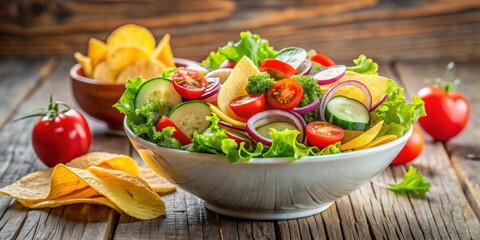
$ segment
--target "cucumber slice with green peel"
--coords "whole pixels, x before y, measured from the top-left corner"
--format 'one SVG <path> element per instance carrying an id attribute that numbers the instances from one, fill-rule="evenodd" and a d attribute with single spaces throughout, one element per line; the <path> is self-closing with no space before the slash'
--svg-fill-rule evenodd
<path id="1" fill-rule="evenodd" d="M 353 99 L 343 96 L 336 96 L 331 99 L 327 104 L 325 114 L 326 121 L 347 130 L 364 131 L 368 129 L 370 125 L 370 115 L 368 110 L 366 106 L 357 100 Z"/>
<path id="2" fill-rule="evenodd" d="M 170 111 L 168 118 L 172 121 L 191 139 L 195 131 L 199 133 L 203 133 L 209 126 L 210 122 L 205 119 L 212 114 L 208 103 L 198 100 L 193 100 L 191 101 L 183 102 Z"/>
<path id="3" fill-rule="evenodd" d="M 165 100 L 175 106 L 182 102 L 182 98 L 175 89 L 170 79 L 161 77 L 156 77 L 158 78 L 153 78 L 144 82 L 139 88 L 136 94 L 134 101 L 136 109 L 140 109 L 148 100 Z"/>

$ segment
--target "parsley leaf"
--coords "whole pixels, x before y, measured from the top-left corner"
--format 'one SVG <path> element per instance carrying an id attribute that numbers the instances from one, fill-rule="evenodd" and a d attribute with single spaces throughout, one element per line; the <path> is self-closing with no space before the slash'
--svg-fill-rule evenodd
<path id="1" fill-rule="evenodd" d="M 431 185 L 425 178 L 417 169 L 412 166 L 410 166 L 404 177 L 403 181 L 397 184 L 389 184 L 390 190 L 396 193 L 401 194 L 409 194 L 409 193 L 423 197 L 424 197 L 426 192 L 430 189 Z"/>

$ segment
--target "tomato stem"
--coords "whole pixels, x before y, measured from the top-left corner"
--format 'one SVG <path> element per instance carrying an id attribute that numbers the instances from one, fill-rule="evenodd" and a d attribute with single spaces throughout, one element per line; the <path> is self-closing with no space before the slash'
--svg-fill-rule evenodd
<path id="1" fill-rule="evenodd" d="M 453 92 L 460 83 L 461 79 L 456 77 L 455 69 L 455 65 L 454 62 L 451 62 L 447 64 L 445 72 L 444 79 L 438 78 L 435 79 L 435 85 L 441 89 L 447 92 Z"/>
<path id="2" fill-rule="evenodd" d="M 49 121 L 51 121 L 55 119 L 59 114 L 62 114 L 70 110 L 70 108 L 68 104 L 64 102 L 60 101 L 53 101 L 53 97 L 54 96 L 50 95 L 50 101 L 48 107 L 48 109 L 42 108 L 38 108 L 23 116 L 19 118 L 14 120 L 15 121 L 23 120 L 24 119 L 34 117 L 39 117 L 46 116 Z M 59 106 L 63 106 L 65 108 L 61 110 L 60 110 Z"/>

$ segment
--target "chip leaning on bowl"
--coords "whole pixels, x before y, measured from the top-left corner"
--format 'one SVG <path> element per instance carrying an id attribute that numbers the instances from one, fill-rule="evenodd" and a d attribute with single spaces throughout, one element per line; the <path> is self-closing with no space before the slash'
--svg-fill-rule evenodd
<path id="1" fill-rule="evenodd" d="M 166 69 L 170 67 L 175 67 L 172 51 L 170 45 L 170 35 L 166 33 L 156 47 L 155 37 L 147 28 L 133 24 L 128 24 L 118 28 L 107 38 L 106 43 L 94 38 L 89 39 L 87 57 L 77 51 L 74 56 L 81 65 L 85 76 L 101 82 L 110 83 L 123 83 L 129 78 L 140 76 L 145 78 L 149 78 L 160 75 Z"/>

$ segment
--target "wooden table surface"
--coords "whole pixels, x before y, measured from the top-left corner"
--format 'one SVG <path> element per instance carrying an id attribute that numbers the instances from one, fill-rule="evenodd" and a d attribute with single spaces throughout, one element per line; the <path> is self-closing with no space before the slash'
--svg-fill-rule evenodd
<path id="1" fill-rule="evenodd" d="M 173 194 L 163 197 L 167 207 L 166 217 L 145 221 L 139 221 L 117 213 L 105 206 L 79 204 L 49 209 L 29 210 L 9 197 L 0 196 L 0 239 L 199 239 L 397 239 L 480 239 L 480 176 L 480 161 L 466 159 L 469 153 L 480 154 L 480 78 L 479 62 L 459 62 L 457 71 L 464 80 L 458 90 L 466 95 L 471 105 L 471 117 L 467 129 L 454 139 L 444 144 L 432 141 L 427 136 L 425 147 L 420 157 L 413 162 L 414 166 L 426 175 L 432 186 L 425 199 L 397 195 L 384 188 L 383 184 L 400 181 L 409 166 L 390 167 L 371 182 L 337 201 L 327 210 L 311 217 L 282 221 L 252 221 L 222 216 L 205 209 L 201 200 L 180 189 Z M 16 122 L 10 121 L 28 111 L 47 104 L 49 95 L 53 93 L 55 97 L 74 104 L 68 77 L 69 68 L 74 64 L 73 57 L 10 57 L 0 58 L 0 187 L 10 184 L 28 173 L 45 168 L 37 158 L 31 145 L 31 132 L 35 119 Z M 415 93 L 425 84 L 424 79 L 442 76 L 446 61 L 430 61 L 412 62 L 393 61 L 380 63 L 380 73 L 395 79 L 405 87 L 408 95 Z M 105 124 L 88 117 L 93 134 L 92 149 L 132 155 L 139 163 L 143 164 L 126 137 L 108 134 Z"/>

